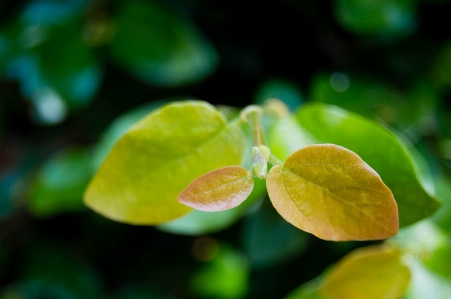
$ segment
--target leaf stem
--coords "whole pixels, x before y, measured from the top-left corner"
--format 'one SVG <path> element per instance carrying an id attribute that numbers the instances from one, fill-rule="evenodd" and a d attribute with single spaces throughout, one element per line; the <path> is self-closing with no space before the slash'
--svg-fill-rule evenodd
<path id="1" fill-rule="evenodd" d="M 276 165 L 283 166 L 284 163 L 274 155 L 275 154 L 270 153 L 268 162 L 273 165 Z"/>
<path id="2" fill-rule="evenodd" d="M 263 111 L 261 107 L 255 105 L 251 105 L 243 109 L 240 116 L 244 121 L 248 122 L 251 130 L 252 138 L 252 142 L 253 146 L 266 145 L 261 118 Z"/>

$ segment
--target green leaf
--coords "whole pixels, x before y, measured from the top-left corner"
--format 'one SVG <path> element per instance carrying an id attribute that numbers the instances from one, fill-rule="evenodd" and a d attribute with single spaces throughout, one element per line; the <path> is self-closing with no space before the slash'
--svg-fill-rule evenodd
<path id="1" fill-rule="evenodd" d="M 46 26 L 33 24 L 27 27 L 22 24 L 9 28 L 4 32 L 4 42 L 0 33 L 0 44 L 4 43 L 6 63 L 0 62 L 0 67 L 4 64 L 4 72 L 6 77 L 20 82 L 22 93 L 31 100 L 35 107 L 35 117 L 40 121 L 46 123 L 54 123 L 62 120 L 65 116 L 67 108 L 79 108 L 88 104 L 96 92 L 102 76 L 102 72 L 99 64 L 83 42 L 79 25 L 76 21 L 71 22 L 59 25 Z M 16 34 L 12 37 L 10 36 L 12 32 Z"/>
<path id="2" fill-rule="evenodd" d="M 100 167 L 100 166 L 116 143 L 130 128 L 130 127 L 152 111 L 156 109 L 169 102 L 168 100 L 162 100 L 160 101 L 152 102 L 139 107 L 123 114 L 114 120 L 112 123 L 104 133 L 101 140 L 95 147 L 92 160 L 93 160 L 93 164 L 96 169 Z"/>
<path id="3" fill-rule="evenodd" d="M 144 81 L 153 84 L 164 86 L 170 86 L 190 83 L 200 80 L 212 72 L 217 63 L 217 54 L 210 44 L 196 29 L 191 23 L 153 3 L 140 1 L 127 1 L 120 10 L 115 20 L 117 32 L 110 46 L 112 58 L 122 65 L 133 74 Z"/>
<path id="4" fill-rule="evenodd" d="M 412 299 L 435 298 L 440 298 L 449 299 L 451 292 L 451 279 L 447 279 L 428 269 L 423 265 L 419 259 L 412 256 L 408 256 L 405 260 L 411 271 L 412 275 L 411 282 L 405 296 L 404 295 L 403 299 Z"/>
<path id="5" fill-rule="evenodd" d="M 303 284 L 290 292 L 288 295 L 283 298 L 285 299 L 335 299 L 320 293 L 319 290 L 321 281 L 323 278 L 323 273 L 322 275 L 318 277 L 313 280 Z"/>
<path id="6" fill-rule="evenodd" d="M 414 225 L 401 229 L 397 236 L 394 237 L 387 241 L 390 245 L 394 246 L 403 252 L 409 255 L 415 256 L 418 260 L 422 262 L 422 267 L 426 268 L 433 273 L 449 279 L 451 284 L 451 240 L 447 234 L 445 233 L 430 220 L 424 220 Z"/>
<path id="7" fill-rule="evenodd" d="M 434 222 L 438 224 L 442 229 L 450 233 L 451 233 L 451 220 L 450 222 L 451 216 L 451 176 L 444 173 L 440 174 L 436 174 L 433 178 L 433 180 L 438 197 L 439 195 L 443 200 L 443 205 L 431 218 Z M 451 170 L 445 163 L 442 167 L 447 167 Z"/>
<path id="8" fill-rule="evenodd" d="M 402 228 L 399 232 L 398 235 L 388 240 L 387 243 L 397 248 L 403 252 L 419 256 L 428 256 L 440 246 L 443 244 L 444 238 L 444 234 L 429 220 L 424 220 L 406 228 Z"/>
<path id="9" fill-rule="evenodd" d="M 52 89 L 71 107 L 78 108 L 86 105 L 92 100 L 103 75 L 99 64 L 89 49 L 84 45 L 78 23 L 71 23 L 64 26 L 51 28 L 47 33 L 48 38 L 38 45 L 33 50 L 37 57 L 39 71 L 45 84 Z"/>
<path id="10" fill-rule="evenodd" d="M 155 111 L 136 124 L 119 140 L 93 179 L 85 194 L 85 203 L 94 210 L 107 217 L 122 222 L 152 225 L 175 219 L 189 212 L 190 208 L 177 202 L 177 197 L 190 182 L 209 171 L 226 166 L 242 164 L 247 147 L 247 142 L 244 134 L 238 123 L 228 125 L 224 117 L 209 103 L 197 101 L 187 101 L 167 105 Z"/>
<path id="11" fill-rule="evenodd" d="M 92 175 L 91 160 L 91 151 L 86 149 L 69 148 L 56 154 L 43 164 L 39 170 L 35 179 L 32 184 L 29 196 L 28 206 L 32 214 L 39 217 L 46 217 L 65 212 L 74 212 L 84 210 L 83 199 L 82 201 L 84 191 L 90 180 Z"/>
<path id="12" fill-rule="evenodd" d="M 182 191 L 178 197 L 178 201 L 197 210 L 213 212 L 225 210 L 233 208 L 241 204 L 249 196 L 253 189 L 254 181 L 246 169 L 240 166 L 229 166 L 214 170 L 198 178 L 192 182 Z"/>
<path id="13" fill-rule="evenodd" d="M 278 166 L 271 168 L 267 178 L 267 188 L 270 199 L 277 211 L 291 224 L 320 238 L 327 240 L 370 240 L 387 238 L 396 234 L 398 230 L 398 214 L 396 203 L 391 192 L 382 181 L 376 172 L 363 161 L 354 153 L 342 147 L 330 144 L 308 146 L 296 152 L 288 158 L 282 167 Z"/>
<path id="14" fill-rule="evenodd" d="M 249 271 L 247 263 L 243 256 L 232 248 L 224 244 L 220 244 L 219 254 L 211 261 L 201 268 L 199 272 L 195 274 L 190 284 L 191 291 L 197 299 L 205 297 L 209 298 L 228 299 L 233 299 L 244 298 L 248 290 Z"/>
<path id="15" fill-rule="evenodd" d="M 355 250 L 346 256 L 335 265 L 333 267 L 322 282 L 321 293 L 336 299 L 397 299 L 404 293 L 408 286 L 410 279 L 410 273 L 409 269 L 401 260 L 401 255 L 392 249 L 378 246 L 372 246 Z"/>
<path id="16" fill-rule="evenodd" d="M 296 117 L 300 125 L 321 142 L 328 142 L 343 146 L 355 152 L 379 174 L 384 182 L 391 190 L 398 204 L 400 221 L 400 226 L 408 225 L 420 220 L 429 216 L 440 207 L 440 202 L 426 191 L 420 180 L 417 168 L 406 147 L 402 141 L 392 133 L 381 125 L 357 115 L 333 106 L 316 103 L 304 105 L 297 113 Z"/>
<path id="17" fill-rule="evenodd" d="M 284 161 L 294 152 L 299 149 L 318 142 L 306 129 L 299 125 L 298 121 L 296 120 L 295 116 L 289 116 L 277 120 L 270 126 L 268 134 L 268 146 L 273 154 L 283 161 Z"/>
<path id="18" fill-rule="evenodd" d="M 405 34 L 413 31 L 415 23 L 415 16 L 418 0 L 380 0 L 376 1 L 358 0 L 335 0 L 335 13 L 340 24 L 345 28 L 355 33 L 364 34 Z"/>

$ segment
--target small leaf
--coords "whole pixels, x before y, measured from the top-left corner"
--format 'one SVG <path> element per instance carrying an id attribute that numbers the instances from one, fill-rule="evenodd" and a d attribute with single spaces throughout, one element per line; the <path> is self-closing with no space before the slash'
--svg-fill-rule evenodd
<path id="1" fill-rule="evenodd" d="M 267 194 L 266 189 L 266 180 L 256 180 L 254 183 L 254 187 L 248 198 L 241 204 L 235 208 L 214 213 L 197 210 L 194 210 L 183 216 L 172 221 L 158 225 L 156 228 L 165 232 L 184 235 L 197 236 L 214 233 L 225 229 L 230 226 L 243 216 L 249 210 L 259 203 Z"/>
<path id="2" fill-rule="evenodd" d="M 340 146 L 329 144 L 312 145 L 299 150 L 289 157 L 283 166 L 274 166 L 270 171 L 267 178 L 267 187 L 270 198 L 277 211 L 291 224 L 320 238 L 327 240 L 371 240 L 387 238 L 396 234 L 398 230 L 398 222 L 397 205 L 389 188 L 383 183 L 378 174 L 354 153 Z"/>
<path id="3" fill-rule="evenodd" d="M 253 178 L 249 176 L 248 172 L 245 168 L 238 166 L 229 166 L 212 171 L 194 180 L 178 197 L 178 201 L 197 210 L 215 212 L 234 208 L 240 204 L 249 196 L 253 189 L 254 183 Z"/>
<path id="4" fill-rule="evenodd" d="M 378 246 L 373 246 L 355 250 L 340 261 L 333 267 L 327 275 L 324 281 L 320 292 L 333 298 L 338 299 L 359 299 L 363 298 L 370 299 L 396 299 L 403 295 L 407 288 L 410 280 L 410 272 L 408 267 L 402 263 L 400 254 L 392 249 Z"/>
<path id="5" fill-rule="evenodd" d="M 187 101 L 167 105 L 153 112 L 133 126 L 116 144 L 98 171 L 85 193 L 85 203 L 94 210 L 111 219 L 127 223 L 153 225 L 172 220 L 187 213 L 191 210 L 177 201 L 177 197 L 190 182 L 209 171 L 230 165 L 240 165 L 243 161 L 247 146 L 247 141 L 239 123 L 227 124 L 225 117 L 208 103 L 199 101 Z"/>

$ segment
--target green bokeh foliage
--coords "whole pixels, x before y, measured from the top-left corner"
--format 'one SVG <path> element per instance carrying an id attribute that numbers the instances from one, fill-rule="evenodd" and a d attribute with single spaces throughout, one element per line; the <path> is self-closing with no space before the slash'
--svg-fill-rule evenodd
<path id="1" fill-rule="evenodd" d="M 194 211 L 155 228 L 116 223 L 94 213 L 83 205 L 82 195 L 86 185 L 114 145 L 132 125 L 160 106 L 176 100 L 202 99 L 215 105 L 232 121 L 240 108 L 253 103 L 263 104 L 267 97 L 278 97 L 296 114 L 290 117 L 265 116 L 264 123 L 268 143 L 274 154 L 283 160 L 299 148 L 316 142 L 335 142 L 354 150 L 375 169 L 392 189 L 399 204 L 402 228 L 398 236 L 385 242 L 400 250 L 413 276 L 404 299 L 445 297 L 451 288 L 450 263 L 451 176 L 450 35 L 444 22 L 449 17 L 450 1 L 422 0 L 370 1 L 363 0 L 254 2 L 213 1 L 22 0 L 0 0 L 0 298 L 284 298 L 325 298 L 317 290 L 330 267 L 346 254 L 368 243 L 346 242 L 332 245 L 296 230 L 277 215 L 269 204 L 263 181 L 257 181 L 252 198 L 237 208 L 216 214 Z M 198 238 L 205 237 L 219 245 L 217 255 L 210 261 L 201 260 L 194 254 Z M 332 104 L 347 111 L 329 107 L 322 104 Z M 332 118 L 329 111 L 341 111 Z M 443 203 L 439 209 L 435 196 Z"/>

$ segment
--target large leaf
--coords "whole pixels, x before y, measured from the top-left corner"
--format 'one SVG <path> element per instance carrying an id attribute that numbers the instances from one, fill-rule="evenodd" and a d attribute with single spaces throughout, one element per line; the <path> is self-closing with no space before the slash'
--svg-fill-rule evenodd
<path id="1" fill-rule="evenodd" d="M 319 143 L 307 130 L 300 125 L 294 116 L 287 117 L 276 120 L 272 126 L 270 126 L 268 136 L 268 145 L 272 153 L 284 162 L 293 152 L 299 149 L 312 144 Z"/>
<path id="2" fill-rule="evenodd" d="M 379 174 L 384 182 L 391 190 L 398 204 L 400 219 L 400 226 L 408 225 L 429 216 L 440 207 L 439 201 L 425 190 L 420 180 L 417 168 L 406 147 L 401 140 L 388 130 L 379 124 L 337 107 L 321 104 L 304 105 L 295 115 L 300 125 L 321 142 L 328 142 L 343 146 L 355 152 Z"/>
<path id="3" fill-rule="evenodd" d="M 160 107 L 165 104 L 169 103 L 169 100 L 160 100 L 143 105 L 136 108 L 121 115 L 113 121 L 106 131 L 103 134 L 102 138 L 99 143 L 95 147 L 92 160 L 93 165 L 97 170 L 100 166 L 116 143 L 131 127 L 141 119 L 154 110 Z"/>
<path id="4" fill-rule="evenodd" d="M 398 299 L 406 290 L 410 280 L 410 273 L 409 269 L 401 260 L 401 255 L 397 252 L 391 249 L 383 247 L 365 247 L 367 248 L 357 249 L 338 262 L 330 271 L 325 278 L 320 292 L 329 296 L 335 299 L 359 299 L 363 298 L 370 299 Z"/>
<path id="5" fill-rule="evenodd" d="M 225 210 L 233 208 L 242 203 L 251 193 L 255 182 L 246 169 L 240 166 L 228 166 L 214 170 L 198 178 L 185 188 L 178 197 L 178 201 L 186 205 L 199 210 L 212 212 Z"/>
<path id="6" fill-rule="evenodd" d="M 191 23 L 177 16 L 154 3 L 139 1 L 127 1 L 121 9 L 115 20 L 117 31 L 110 47 L 112 58 L 122 65 L 134 75 L 148 83 L 167 86 L 190 83 L 202 79 L 215 68 L 217 61 L 217 54 L 210 44 L 196 29 Z"/>
<path id="7" fill-rule="evenodd" d="M 132 127 L 116 144 L 92 181 L 85 194 L 85 203 L 94 210 L 109 218 L 129 223 L 153 225 L 174 219 L 188 213 L 191 209 L 177 202 L 177 197 L 190 182 L 212 170 L 231 165 L 240 165 L 248 145 L 245 136 L 237 122 L 228 126 L 224 116 L 208 103 L 198 101 L 189 101 L 167 105 L 155 111 Z"/>
<path id="8" fill-rule="evenodd" d="M 309 232 L 320 238 L 328 240 L 367 240 L 388 238 L 398 232 L 398 216 L 396 203 L 391 192 L 381 180 L 377 173 L 354 153 L 342 147 L 330 144 L 308 146 L 296 152 L 287 159 L 283 166 L 274 166 L 270 171 L 267 178 L 267 188 L 271 201 L 276 209 L 286 220 L 302 230 Z"/>

